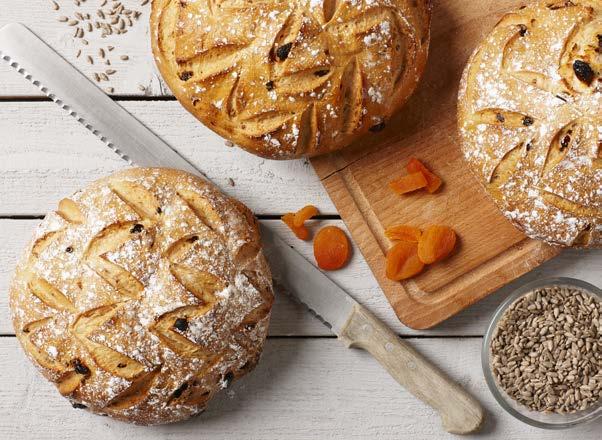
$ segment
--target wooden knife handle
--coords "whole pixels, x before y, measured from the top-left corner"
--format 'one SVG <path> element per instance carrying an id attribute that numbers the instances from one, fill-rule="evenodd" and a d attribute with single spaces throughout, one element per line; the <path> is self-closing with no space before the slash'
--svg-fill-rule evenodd
<path id="1" fill-rule="evenodd" d="M 476 431 L 480 426 L 484 418 L 483 410 L 479 403 L 457 384 L 410 346 L 402 340 L 380 321 L 365 309 L 358 305 L 342 331 L 339 337 L 348 347 L 356 347 L 364 349 L 373 355 L 387 370 L 395 380 L 416 397 L 435 409 L 441 417 L 444 429 L 448 432 L 456 434 L 466 434 Z"/>

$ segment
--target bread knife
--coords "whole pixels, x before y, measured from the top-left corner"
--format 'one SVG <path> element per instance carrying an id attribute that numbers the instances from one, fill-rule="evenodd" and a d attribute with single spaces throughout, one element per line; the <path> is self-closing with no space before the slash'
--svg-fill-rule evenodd
<path id="1" fill-rule="evenodd" d="M 362 348 L 374 356 L 399 384 L 438 412 L 445 430 L 451 433 L 464 434 L 476 431 L 483 421 L 483 410 L 477 401 L 388 328 L 294 249 L 277 236 L 268 226 L 262 226 L 262 237 L 266 256 L 275 275 L 275 281 L 302 303 L 327 326 L 348 347 Z M 21 74 L 131 165 L 150 167 L 157 166 L 180 169 L 207 178 L 202 172 L 125 110 L 25 26 L 14 23 L 0 28 L 0 57 Z"/>

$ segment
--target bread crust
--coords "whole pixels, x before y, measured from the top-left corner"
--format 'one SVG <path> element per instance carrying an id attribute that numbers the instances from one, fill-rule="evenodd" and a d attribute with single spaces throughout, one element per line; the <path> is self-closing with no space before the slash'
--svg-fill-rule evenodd
<path id="1" fill-rule="evenodd" d="M 530 237 L 565 247 L 602 247 L 602 5 L 601 1 L 573 0 L 536 2 L 504 16 L 491 33 L 475 50 L 464 72 L 459 92 L 458 119 L 463 153 L 471 168 L 506 217 Z"/>
<path id="2" fill-rule="evenodd" d="M 273 296 L 269 269 L 262 254 L 258 226 L 253 215 L 244 205 L 225 196 L 210 183 L 181 171 L 155 168 L 133 168 L 97 181 L 60 203 L 57 211 L 49 213 L 37 229 L 32 240 L 18 264 L 10 289 L 10 304 L 16 336 L 32 362 L 76 407 L 85 407 L 96 413 L 139 424 L 162 424 L 186 419 L 202 411 L 214 394 L 253 368 L 258 361 L 267 332 Z"/>
<path id="3" fill-rule="evenodd" d="M 364 134 L 382 130 L 387 120 L 407 99 L 416 87 L 426 64 L 430 34 L 431 0 L 380 0 L 364 1 L 336 0 L 294 0 L 290 1 L 264 0 L 252 2 L 240 0 L 153 0 L 151 16 L 151 43 L 157 66 L 169 87 L 184 107 L 213 131 L 254 154 L 271 159 L 289 159 L 314 156 L 338 150 Z"/>

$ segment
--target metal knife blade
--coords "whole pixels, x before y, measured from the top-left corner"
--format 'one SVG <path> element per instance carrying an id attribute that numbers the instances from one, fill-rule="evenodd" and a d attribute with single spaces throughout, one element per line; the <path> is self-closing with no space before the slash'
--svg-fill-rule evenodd
<path id="1" fill-rule="evenodd" d="M 0 58 L 6 61 L 21 74 L 93 133 L 131 165 L 146 166 L 159 166 L 181 169 L 191 173 L 205 175 L 138 120 L 109 97 L 85 76 L 25 26 L 21 24 L 8 24 L 0 29 Z M 279 238 L 266 226 L 262 230 L 266 252 L 271 258 L 273 271 L 289 292 L 295 295 L 326 322 L 335 332 L 343 326 L 350 313 L 355 301 L 302 256 Z M 316 302 L 307 294 L 309 286 L 315 293 Z M 292 277 L 293 271 L 286 271 L 293 266 L 298 276 Z"/>
<path id="2" fill-rule="evenodd" d="M 273 233 L 269 233 L 269 227 L 262 224 L 262 234 L 266 245 L 264 253 L 273 271 L 275 281 L 282 284 L 284 288 L 303 304 L 338 336 L 340 335 L 358 303 L 345 291 L 312 265 L 298 252 L 291 253 L 291 247 Z"/>

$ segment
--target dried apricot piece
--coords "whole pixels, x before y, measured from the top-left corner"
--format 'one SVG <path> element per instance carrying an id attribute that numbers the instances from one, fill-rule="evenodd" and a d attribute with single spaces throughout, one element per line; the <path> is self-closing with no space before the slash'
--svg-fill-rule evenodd
<path id="1" fill-rule="evenodd" d="M 426 264 L 431 264 L 442 260 L 448 257 L 455 248 L 457 238 L 454 230 L 446 226 L 434 225 L 436 226 L 431 226 L 424 231 L 418 244 L 418 255 L 421 261 Z"/>
<path id="2" fill-rule="evenodd" d="M 418 258 L 418 244 L 404 241 L 400 241 L 391 248 L 388 253 L 386 259 L 386 275 L 388 279 L 395 281 L 399 281 L 411 278 L 421 273 L 424 268 L 424 263 Z"/>
<path id="3" fill-rule="evenodd" d="M 401 195 L 409 193 L 427 187 L 428 183 L 425 176 L 422 172 L 415 172 L 400 178 L 389 183 L 389 186 L 392 190 Z"/>
<path id="4" fill-rule="evenodd" d="M 299 227 L 303 226 L 305 222 L 315 216 L 319 213 L 318 209 L 312 205 L 308 205 L 303 208 L 296 213 L 294 217 L 294 226 Z"/>
<path id="5" fill-rule="evenodd" d="M 385 232 L 386 237 L 393 241 L 402 241 L 418 243 L 423 232 L 418 228 L 406 225 L 397 225 L 386 229 Z"/>
<path id="6" fill-rule="evenodd" d="M 434 193 L 440 188 L 442 184 L 442 180 L 436 175 L 429 170 L 422 162 L 415 158 L 411 158 L 406 168 L 409 173 L 421 172 L 424 176 L 427 182 L 426 188 L 429 193 Z"/>
<path id="7" fill-rule="evenodd" d="M 287 213 L 281 217 L 282 221 L 286 224 L 297 237 L 298 238 L 305 241 L 309 239 L 309 231 L 305 226 L 297 227 L 294 225 L 295 213 Z"/>
<path id="8" fill-rule="evenodd" d="M 314 256 L 318 265 L 321 269 L 331 271 L 340 269 L 345 266 L 349 258 L 350 250 L 350 245 L 347 236 L 343 230 L 335 226 L 328 226 L 321 229 L 314 238 Z"/>

